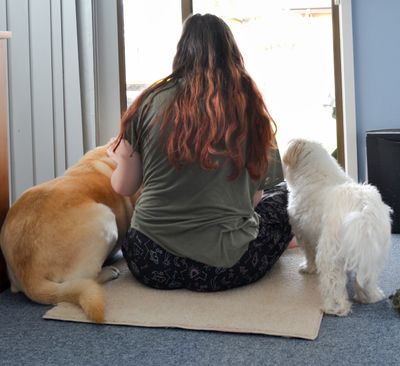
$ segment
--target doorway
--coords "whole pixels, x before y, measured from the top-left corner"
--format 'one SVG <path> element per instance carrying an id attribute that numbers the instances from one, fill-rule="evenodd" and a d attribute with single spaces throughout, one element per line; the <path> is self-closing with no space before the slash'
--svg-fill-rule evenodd
<path id="1" fill-rule="evenodd" d="M 277 138 L 279 148 L 283 151 L 289 140 L 295 137 L 301 137 L 320 141 L 332 155 L 337 156 L 337 147 L 340 142 L 337 137 L 336 104 L 332 15 L 331 0 L 250 0 L 246 1 L 236 0 L 171 0 L 167 2 L 156 0 L 124 0 L 124 17 L 127 99 L 128 106 L 144 88 L 171 72 L 173 58 L 181 30 L 181 22 L 186 13 L 212 13 L 222 18 L 229 25 L 242 52 L 247 70 L 255 81 L 263 95 L 267 106 L 278 127 Z"/>

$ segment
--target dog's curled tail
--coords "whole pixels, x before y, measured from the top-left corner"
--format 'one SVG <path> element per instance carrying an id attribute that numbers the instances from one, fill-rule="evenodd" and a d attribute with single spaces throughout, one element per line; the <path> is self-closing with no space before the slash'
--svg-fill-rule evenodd
<path id="1" fill-rule="evenodd" d="M 104 322 L 104 291 L 101 285 L 93 279 L 84 279 L 68 280 L 60 283 L 41 278 L 36 280 L 34 286 L 27 286 L 26 293 L 28 297 L 37 302 L 47 304 L 57 304 L 61 302 L 67 302 L 72 303 L 81 307 L 89 319 L 97 323 L 101 323 Z"/>
<path id="2" fill-rule="evenodd" d="M 382 269 L 391 245 L 391 222 L 390 215 L 392 210 L 380 200 L 380 195 L 379 199 L 364 206 L 361 211 L 354 211 L 347 214 L 344 219 L 340 235 L 343 244 L 340 250 L 342 251 L 341 255 L 345 260 L 345 270 L 357 272 L 357 282 L 362 286 Z"/>

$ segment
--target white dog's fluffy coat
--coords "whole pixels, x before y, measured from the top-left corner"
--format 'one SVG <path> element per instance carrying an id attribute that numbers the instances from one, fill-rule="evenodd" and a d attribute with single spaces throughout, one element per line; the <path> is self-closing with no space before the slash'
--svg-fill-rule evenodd
<path id="1" fill-rule="evenodd" d="M 309 273 L 318 272 L 324 313 L 346 316 L 351 310 L 351 306 L 346 289 L 347 271 L 353 271 L 355 275 L 354 287 L 356 300 L 365 303 L 373 303 L 383 299 L 384 295 L 377 285 L 378 276 L 382 269 L 391 244 L 391 208 L 383 203 L 380 194 L 376 188 L 370 185 L 355 183 L 319 143 L 301 139 L 291 140 L 283 157 L 284 169 L 289 191 L 288 211 L 293 231 L 300 246 L 305 251 L 306 261 L 300 268 L 300 272 Z"/>

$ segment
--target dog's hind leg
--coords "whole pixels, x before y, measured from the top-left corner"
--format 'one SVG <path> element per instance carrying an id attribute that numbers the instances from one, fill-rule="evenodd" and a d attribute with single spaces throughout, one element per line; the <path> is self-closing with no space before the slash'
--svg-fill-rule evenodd
<path id="1" fill-rule="evenodd" d="M 10 268 L 7 268 L 7 271 L 10 282 L 10 289 L 12 293 L 17 293 L 21 291 L 17 281 L 13 273 Z"/>
<path id="2" fill-rule="evenodd" d="M 354 286 L 355 294 L 354 299 L 359 302 L 364 303 L 374 303 L 382 300 L 386 297 L 383 292 L 379 287 L 375 278 L 370 278 L 366 280 L 360 280 L 357 275 L 354 282 Z"/>
<path id="3" fill-rule="evenodd" d="M 319 285 L 323 302 L 323 311 L 327 314 L 331 314 L 339 316 L 345 316 L 350 313 L 352 305 L 348 298 L 348 295 L 346 287 L 347 279 L 347 274 L 341 261 L 333 256 L 331 256 L 328 247 L 334 247 L 334 243 L 326 241 L 321 241 L 318 245 L 318 252 L 316 258 L 317 269 L 319 274 Z"/>
<path id="4" fill-rule="evenodd" d="M 345 316 L 349 314 L 351 310 L 351 303 L 348 298 L 346 287 L 347 276 L 345 272 L 337 269 L 332 272 L 320 271 L 320 290 L 324 305 L 323 310 L 326 314 L 331 314 L 339 316 Z"/>

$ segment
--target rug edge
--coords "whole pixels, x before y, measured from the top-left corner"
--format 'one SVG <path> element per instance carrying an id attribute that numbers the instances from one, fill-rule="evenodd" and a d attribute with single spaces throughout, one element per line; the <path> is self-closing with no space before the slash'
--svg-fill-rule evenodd
<path id="1" fill-rule="evenodd" d="M 67 317 L 61 318 L 54 315 L 48 314 L 53 309 L 49 309 L 42 317 L 44 320 L 49 320 L 75 322 L 99 325 L 110 325 L 153 328 L 174 328 L 178 329 L 202 331 L 211 331 L 228 333 L 247 334 L 253 334 L 269 336 L 276 336 L 288 338 L 297 338 L 309 340 L 314 340 L 318 337 L 323 315 L 321 311 L 316 321 L 316 326 L 314 332 L 307 334 L 303 334 L 292 332 L 289 334 L 282 332 L 271 331 L 267 332 L 263 330 L 251 328 L 249 329 L 228 327 L 220 328 L 206 325 L 201 327 L 191 326 L 184 324 L 179 324 L 175 323 L 171 324 L 163 323 L 136 322 L 136 324 L 120 321 L 109 321 L 99 324 L 86 319 L 75 317 Z"/>

